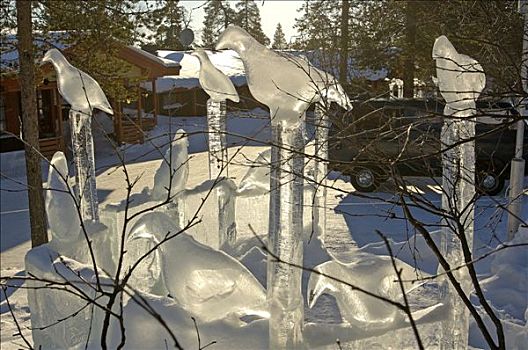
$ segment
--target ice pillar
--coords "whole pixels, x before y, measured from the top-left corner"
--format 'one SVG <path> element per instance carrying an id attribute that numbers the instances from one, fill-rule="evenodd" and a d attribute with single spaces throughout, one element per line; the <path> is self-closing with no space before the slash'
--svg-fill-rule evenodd
<path id="1" fill-rule="evenodd" d="M 216 179 L 222 171 L 222 167 L 226 166 L 227 162 L 227 158 L 226 125 L 226 101 L 218 102 L 208 99 L 207 104 L 208 141 L 209 151 L 209 171 L 210 179 Z"/>
<path id="2" fill-rule="evenodd" d="M 91 114 L 70 110 L 69 116 L 76 176 L 77 193 L 80 199 L 81 212 L 83 220 L 99 221 L 98 204 L 95 171 L 94 149 L 91 125 Z"/>
<path id="3" fill-rule="evenodd" d="M 315 121 L 316 125 L 315 140 L 315 158 L 314 179 L 316 191 L 314 199 L 313 222 L 314 231 L 321 241 L 324 242 L 326 231 L 326 212 L 327 196 L 326 179 L 328 172 L 328 137 L 330 124 L 327 112 L 324 108 L 324 106 L 318 103 L 315 108 Z"/>
<path id="4" fill-rule="evenodd" d="M 442 234 L 441 249 L 442 254 L 452 267 L 464 265 L 464 256 L 461 241 L 459 234 L 463 232 L 470 252 L 473 248 L 475 184 L 475 148 L 474 141 L 464 141 L 475 137 L 475 120 L 469 116 L 474 112 L 470 110 L 456 112 L 446 106 L 445 115 L 454 118 L 463 117 L 463 120 L 451 119 L 445 122 L 442 131 L 442 147 L 447 150 L 443 152 L 443 185 L 442 208 L 451 215 L 457 216 L 462 228 L 458 227 L 455 221 L 446 219 Z M 469 312 L 454 288 L 444 276 L 441 282 L 440 295 L 441 299 L 448 303 L 450 312 L 442 323 L 441 349 L 466 349 L 468 342 L 469 320 Z M 461 285 L 467 297 L 471 290 L 471 279 L 465 267 L 454 272 L 455 277 Z M 440 267 L 440 272 L 444 272 Z"/>
<path id="5" fill-rule="evenodd" d="M 444 124 L 441 137 L 442 148 L 443 180 L 442 209 L 446 212 L 440 249 L 444 257 L 451 267 L 464 265 L 464 257 L 463 240 L 467 245 L 468 251 L 472 254 L 474 226 L 475 182 L 475 125 L 476 101 L 485 84 L 485 76 L 479 63 L 468 56 L 459 54 L 446 37 L 442 36 L 436 39 L 433 49 L 433 57 L 436 61 L 437 83 L 440 91 L 446 102 Z M 441 349 L 466 349 L 468 345 L 469 313 L 455 289 L 446 276 L 442 276 L 440 292 L 441 299 L 448 304 L 450 312 L 442 323 Z M 471 280 L 466 267 L 452 272 L 468 298 L 471 290 Z M 439 272 L 443 272 L 441 267 Z"/>
<path id="6" fill-rule="evenodd" d="M 269 333 L 269 349 L 290 349 L 301 348 L 303 339 L 302 334 L 304 315 L 303 311 L 304 305 L 301 288 L 302 269 L 298 267 L 303 264 L 303 239 L 302 235 L 303 221 L 302 209 L 303 201 L 303 173 L 304 163 L 303 150 L 304 146 L 303 137 L 304 122 L 299 122 L 294 125 L 282 124 L 278 122 L 272 128 L 272 170 L 270 178 L 270 206 L 269 249 L 283 262 L 278 262 L 272 257 L 268 255 L 267 287 L 270 310 Z"/>
<path id="7" fill-rule="evenodd" d="M 209 99 L 207 102 L 208 141 L 209 149 L 209 175 L 211 180 L 217 179 L 221 176 L 228 176 L 227 166 L 228 162 L 228 150 L 226 138 L 226 100 L 219 102 Z M 228 205 L 229 198 L 227 198 L 226 193 L 220 185 L 216 189 L 216 195 L 218 203 L 219 246 L 230 245 L 234 244 L 236 240 L 236 229 L 228 224 L 226 209 Z"/>

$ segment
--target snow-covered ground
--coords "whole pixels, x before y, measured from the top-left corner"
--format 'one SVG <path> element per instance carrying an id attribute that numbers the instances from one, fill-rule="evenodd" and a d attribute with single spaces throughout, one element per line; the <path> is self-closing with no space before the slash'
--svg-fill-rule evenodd
<path id="1" fill-rule="evenodd" d="M 356 262 L 359 252 L 387 255 L 386 248 L 374 230 L 378 230 L 390 238 L 396 257 L 411 265 L 416 265 L 428 273 L 436 273 L 437 263 L 421 238 L 414 236 L 414 231 L 408 222 L 402 219 L 402 207 L 386 202 L 393 196 L 394 189 L 390 183 L 368 198 L 354 195 L 354 190 L 345 177 L 332 172 L 328 197 L 328 229 L 325 244 L 329 252 L 343 262 Z M 486 294 L 505 323 L 509 349 L 521 349 L 528 343 L 527 312 L 528 275 L 528 250 L 524 247 L 504 250 L 478 262 L 477 270 Z M 152 185 L 154 172 L 171 139 L 165 135 L 182 128 L 189 133 L 190 172 L 187 187 L 191 188 L 208 179 L 207 144 L 205 118 L 171 118 L 159 117 L 159 124 L 150 134 L 150 140 L 142 145 L 126 145 L 118 148 L 124 155 L 131 177 L 141 176 L 136 186 L 137 192 Z M 1 276 L 20 276 L 24 274 L 24 255 L 30 248 L 29 224 L 27 200 L 23 185 L 25 181 L 24 166 L 21 154 L 11 154 L 9 163 L 2 161 L 2 173 L 10 177 L 0 179 L 1 194 L 0 213 Z M 269 119 L 263 110 L 255 110 L 249 113 L 230 114 L 228 121 L 230 153 L 235 156 L 229 169 L 229 176 L 238 184 L 247 172 L 249 161 L 255 159 L 259 153 L 267 149 L 266 142 L 270 137 Z M 503 196 L 482 197 L 477 203 L 474 251 L 477 257 L 485 254 L 505 241 L 506 216 L 499 207 L 506 202 Z M 126 192 L 122 173 L 114 167 L 119 164 L 113 148 L 101 133 L 96 133 L 96 159 L 98 196 L 102 205 L 123 201 Z M 23 340 L 13 335 L 18 332 L 8 307 L 8 300 L 25 336 L 30 334 L 29 310 L 25 290 L 15 287 L 22 282 L 15 282 L 1 296 L 1 349 L 23 348 Z M 334 298 L 323 296 L 313 309 L 305 308 L 306 321 L 334 324 L 342 321 Z M 440 203 L 439 189 L 431 179 L 411 178 L 412 189 L 434 203 Z M 265 269 L 263 256 L 256 250 L 244 256 L 242 260 L 261 282 L 265 284 Z M 413 292 L 413 305 L 422 307 L 434 304 L 436 291 L 426 286 Z M 390 332 L 377 338 L 380 343 L 390 343 L 391 337 L 407 337 L 409 342 L 401 341 L 402 346 L 413 348 L 415 344 L 410 331 L 401 333 Z M 305 250 L 306 264 L 314 266 L 323 257 L 317 248 L 308 245 Z M 470 345 L 475 348 L 487 348 L 476 327 L 472 322 L 470 332 Z M 439 218 L 424 211 L 413 210 L 415 216 L 432 227 L 438 224 Z M 342 345 L 354 348 L 372 348 L 377 344 L 369 339 Z M 437 330 L 432 325 L 422 328 L 426 345 L 435 339 L 434 334 Z M 108 130 L 112 122 L 100 115 L 96 124 Z M 528 228 L 522 228 L 518 236 L 519 242 L 528 242 Z M 528 200 L 524 198 L 523 218 L 528 220 Z M 247 238 L 250 234 L 241 224 L 239 236 Z"/>

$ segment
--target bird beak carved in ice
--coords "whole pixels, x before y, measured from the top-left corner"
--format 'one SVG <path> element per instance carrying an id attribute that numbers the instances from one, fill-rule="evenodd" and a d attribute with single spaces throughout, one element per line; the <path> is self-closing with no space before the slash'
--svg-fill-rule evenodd
<path id="1" fill-rule="evenodd" d="M 308 287 L 308 294 L 307 292 L 308 300 L 308 306 L 312 309 L 318 299 L 328 288 L 328 284 L 324 281 L 327 279 L 323 276 L 312 273 L 309 280 Z"/>
<path id="2" fill-rule="evenodd" d="M 48 63 L 49 62 L 51 62 L 50 51 L 47 51 L 43 57 L 40 63 L 40 66 L 42 66 Z"/>
<path id="3" fill-rule="evenodd" d="M 223 38 L 220 38 L 217 43 L 215 47 L 215 51 L 224 50 L 229 48 L 227 42 L 223 41 L 225 40 L 220 40 Z"/>
<path id="4" fill-rule="evenodd" d="M 230 26 L 220 35 L 217 41 L 217 43 L 215 47 L 215 50 L 221 50 L 230 49 L 233 42 L 233 35 L 236 34 L 236 30 L 232 27 Z"/>

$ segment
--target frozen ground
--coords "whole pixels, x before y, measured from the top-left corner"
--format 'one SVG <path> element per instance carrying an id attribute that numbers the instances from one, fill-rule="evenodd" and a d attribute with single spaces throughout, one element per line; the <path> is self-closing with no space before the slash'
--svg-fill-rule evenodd
<path id="1" fill-rule="evenodd" d="M 387 251 L 374 231 L 378 229 L 393 241 L 393 249 L 400 259 L 410 264 L 415 263 L 408 241 L 414 242 L 413 230 L 406 221 L 401 219 L 402 211 L 400 207 L 388 204 L 385 200 L 391 197 L 394 189 L 389 183 L 369 198 L 355 196 L 352 186 L 335 172 L 331 177 L 332 188 L 328 191 L 328 230 L 326 245 L 330 252 L 342 261 L 354 261 L 357 249 L 382 255 Z M 486 291 L 505 322 L 507 335 L 519 344 L 528 343 L 528 332 L 526 324 L 528 269 L 526 247 L 500 254 L 493 265 L 491 257 L 478 262 L 477 269 Z M 183 127 L 190 135 L 190 172 L 187 187 L 192 187 L 208 179 L 205 129 L 205 118 L 160 118 L 159 126 L 150 133 L 151 141 L 143 145 L 122 146 L 131 176 L 142 175 L 137 187 L 138 191 L 152 184 L 152 177 L 167 146 L 167 137 L 163 134 Z M 0 213 L 1 276 L 22 275 L 24 270 L 23 256 L 30 249 L 27 198 L 23 186 L 25 179 L 23 162 L 12 161 L 2 163 L 2 173 L 10 177 L 0 179 L 1 194 Z M 252 113 L 256 118 L 247 119 L 247 114 L 231 115 L 228 122 L 228 131 L 245 137 L 229 136 L 230 154 L 236 154 L 228 175 L 238 183 L 247 171 L 247 163 L 266 148 L 264 144 L 269 138 L 268 121 L 264 112 L 257 110 Z M 505 203 L 504 196 L 482 197 L 477 204 L 476 215 L 475 252 L 478 257 L 504 241 L 506 220 L 498 206 Z M 118 202 L 124 198 L 125 189 L 122 183 L 122 173 L 114 168 L 117 163 L 114 150 L 99 132 L 96 136 L 96 156 L 98 195 L 102 204 Z M 22 340 L 13 336 L 17 331 L 7 304 L 8 300 L 24 333 L 29 334 L 29 311 L 24 289 L 8 288 L 1 296 L 1 349 L 20 348 L 24 346 Z M 326 297 L 321 299 L 314 309 L 306 311 L 306 320 L 338 324 L 341 320 L 332 297 Z M 414 178 L 410 180 L 414 190 L 422 193 L 428 199 L 436 203 L 440 201 L 439 189 L 431 179 Z M 426 272 L 432 273 L 436 272 L 436 265 L 424 244 L 416 238 L 416 246 L 421 247 L 416 263 Z M 262 282 L 264 274 L 259 253 L 244 257 L 244 262 Z M 423 306 L 432 303 L 434 292 L 426 288 L 414 297 L 414 304 Z M 486 347 L 473 324 L 470 333 L 470 345 L 476 348 Z M 415 216 L 432 225 L 438 224 L 438 218 L 425 212 L 415 211 Z M 528 218 L 528 201 L 524 197 L 523 219 Z M 108 128 L 109 121 L 101 116 L 98 121 L 101 126 Z M 352 345 L 361 348 L 368 348 L 371 344 L 366 341 Z M 528 233 L 524 228 L 521 237 L 526 241 Z M 424 332 L 434 332 L 432 328 L 425 328 Z M 390 333 L 380 338 L 395 336 Z"/>

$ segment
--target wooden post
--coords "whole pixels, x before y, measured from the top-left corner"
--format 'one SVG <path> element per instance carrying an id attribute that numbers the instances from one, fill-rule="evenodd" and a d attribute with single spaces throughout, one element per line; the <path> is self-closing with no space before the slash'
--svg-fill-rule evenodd
<path id="1" fill-rule="evenodd" d="M 138 93 L 137 112 L 137 123 L 138 125 L 141 129 L 142 131 L 142 109 L 143 107 L 142 102 L 142 98 L 141 89 L 138 85 Z"/>
<path id="2" fill-rule="evenodd" d="M 154 112 L 154 124 L 157 125 L 157 117 L 159 113 L 159 103 L 156 86 L 156 78 L 153 78 L 152 81 L 152 92 L 153 96 Z"/>
<path id="3" fill-rule="evenodd" d="M 58 130 L 57 129 L 56 135 L 59 139 L 59 145 L 60 151 L 64 151 L 65 147 L 65 143 L 63 137 L 63 129 L 62 112 L 60 98 L 59 94 L 57 92 L 57 87 L 53 87 L 53 98 L 55 106 L 55 112 L 57 116 L 58 120 L 57 126 Z"/>
<path id="4" fill-rule="evenodd" d="M 197 110 L 197 92 L 196 94 L 197 89 L 193 89 L 193 115 L 196 116 L 198 115 Z"/>
<path id="5" fill-rule="evenodd" d="M 143 130 L 142 121 L 142 107 L 143 109 L 142 100 L 142 95 L 140 86 L 138 84 L 138 93 L 137 112 L 137 126 L 139 129 L 140 143 L 144 142 Z"/>
<path id="6" fill-rule="evenodd" d="M 115 134 L 116 132 L 116 138 L 119 144 L 121 144 L 123 139 L 122 134 L 122 106 L 121 101 L 117 101 L 117 111 L 115 111 L 116 125 Z"/>

